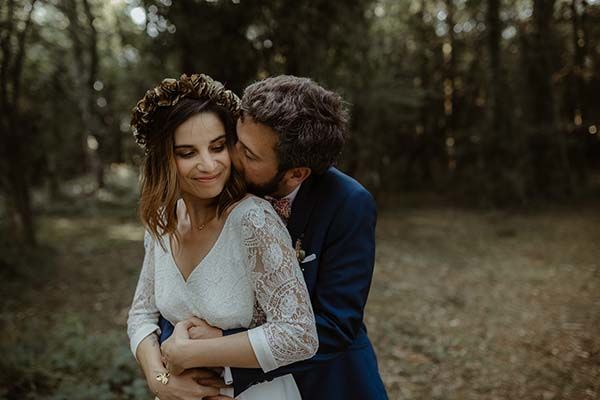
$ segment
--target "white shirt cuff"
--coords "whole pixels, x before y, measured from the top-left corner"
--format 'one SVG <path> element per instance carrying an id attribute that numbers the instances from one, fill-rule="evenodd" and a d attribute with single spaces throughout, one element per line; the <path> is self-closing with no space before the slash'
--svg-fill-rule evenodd
<path id="1" fill-rule="evenodd" d="M 257 327 L 247 331 L 248 335 L 251 345 L 259 364 L 264 372 L 268 372 L 277 368 L 278 366 L 275 360 L 268 343 L 264 330 L 262 326 Z"/>
<path id="2" fill-rule="evenodd" d="M 224 367 L 223 377 L 224 379 L 225 384 L 229 385 L 233 384 L 233 378 L 232 373 L 230 367 Z"/>
<path id="3" fill-rule="evenodd" d="M 222 376 L 224 379 L 225 384 L 230 385 L 234 384 L 233 383 L 233 378 L 230 367 L 224 367 L 222 374 Z M 228 388 L 224 388 L 220 389 L 220 394 L 234 398 L 234 389 L 235 388 L 232 387 Z"/>

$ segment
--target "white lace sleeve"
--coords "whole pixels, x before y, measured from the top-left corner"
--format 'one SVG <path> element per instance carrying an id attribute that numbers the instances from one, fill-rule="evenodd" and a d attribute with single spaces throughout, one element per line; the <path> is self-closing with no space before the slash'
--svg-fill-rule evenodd
<path id="1" fill-rule="evenodd" d="M 287 230 L 269 203 L 257 202 L 258 207 L 251 207 L 242 220 L 242 236 L 258 304 L 265 314 L 266 322 L 262 325 L 248 331 L 249 338 L 255 354 L 263 371 L 267 372 L 285 365 L 312 357 L 318 349 L 318 340 L 314 316 L 306 286 Z"/>
<path id="2" fill-rule="evenodd" d="M 135 357 L 138 345 L 144 338 L 156 331 L 160 331 L 158 325 L 159 314 L 155 301 L 155 283 L 154 250 L 155 244 L 154 240 L 148 232 L 145 232 L 144 243 L 145 253 L 142 268 L 135 292 L 132 304 L 129 311 L 127 323 L 127 330 L 130 341 L 130 347 Z"/>

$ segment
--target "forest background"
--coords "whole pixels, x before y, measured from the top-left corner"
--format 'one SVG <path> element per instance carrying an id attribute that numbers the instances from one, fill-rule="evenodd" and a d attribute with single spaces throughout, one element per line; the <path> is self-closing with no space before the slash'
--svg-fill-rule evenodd
<path id="1" fill-rule="evenodd" d="M 380 369 L 392 399 L 600 398 L 600 339 L 591 334 L 600 330 L 600 201 L 600 1 L 596 0 L 228 0 L 0 0 L 0 276 L 5 300 L 0 307 L 3 358 L 0 362 L 0 396 L 10 399 L 131 399 L 149 396 L 126 343 L 124 323 L 142 259 L 142 228 L 136 217 L 138 170 L 142 154 L 133 141 L 129 125 L 131 109 L 144 92 L 164 78 L 197 72 L 209 74 L 240 95 L 247 84 L 278 73 L 307 76 L 342 95 L 351 111 L 351 135 L 339 167 L 362 182 L 376 197 L 380 208 L 376 273 L 366 317 L 380 360 Z"/>

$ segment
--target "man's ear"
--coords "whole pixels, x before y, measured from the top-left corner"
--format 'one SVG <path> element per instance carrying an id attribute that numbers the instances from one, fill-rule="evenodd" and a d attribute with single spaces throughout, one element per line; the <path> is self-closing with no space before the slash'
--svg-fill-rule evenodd
<path id="1" fill-rule="evenodd" d="M 289 187 L 295 187 L 307 179 L 311 174 L 311 169 L 307 167 L 298 167 L 287 170 L 285 174 L 284 179 L 285 185 Z"/>

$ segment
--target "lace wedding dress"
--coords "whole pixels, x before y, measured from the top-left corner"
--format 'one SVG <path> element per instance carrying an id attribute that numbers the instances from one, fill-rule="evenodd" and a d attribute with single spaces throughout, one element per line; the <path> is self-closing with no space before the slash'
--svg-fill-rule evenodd
<path id="1" fill-rule="evenodd" d="M 246 328 L 252 347 L 262 369 L 266 372 L 297 361 L 309 358 L 317 351 L 318 342 L 314 318 L 309 297 L 288 231 L 268 201 L 249 195 L 237 204 L 227 217 L 219 237 L 210 251 L 191 273 L 186 281 L 174 261 L 168 237 L 163 237 L 164 247 L 147 233 L 144 240 L 145 257 L 128 319 L 128 332 L 131 348 L 134 355 L 139 344 L 145 337 L 160 330 L 157 324 L 160 313 L 173 324 L 191 317 L 196 316 L 221 329 Z M 236 398 L 245 400 L 301 399 L 292 375 L 287 375 L 252 387 Z M 177 214 L 180 222 L 188 218 L 184 202 L 179 200 Z"/>

